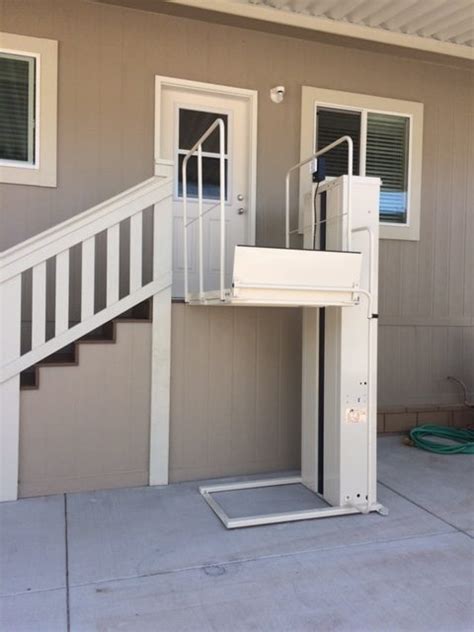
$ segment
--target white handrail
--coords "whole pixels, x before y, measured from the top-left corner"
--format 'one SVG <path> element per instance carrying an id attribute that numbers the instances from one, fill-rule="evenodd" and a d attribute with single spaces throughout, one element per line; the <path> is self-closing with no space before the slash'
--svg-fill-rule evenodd
<path id="1" fill-rule="evenodd" d="M 197 152 L 198 167 L 197 171 L 198 181 L 198 253 L 199 295 L 201 299 L 204 292 L 203 238 L 203 215 L 207 213 L 203 211 L 202 168 L 202 146 L 206 139 L 213 133 L 215 129 L 219 127 L 219 165 L 220 169 L 219 192 L 220 220 L 220 300 L 225 302 L 225 200 L 226 196 L 225 175 L 225 125 L 222 118 L 218 118 L 209 127 L 186 154 L 182 162 L 183 202 L 183 230 L 184 296 L 185 300 L 189 301 L 188 258 L 188 248 L 187 231 L 190 224 L 187 220 L 188 199 L 187 192 L 187 167 L 190 158 Z"/>
<path id="2" fill-rule="evenodd" d="M 170 194 L 163 185 L 167 184 L 162 177 L 154 176 L 141 183 L 42 232 L 0 253 L 0 282 L 4 282 L 9 278 L 29 269 L 44 260 L 51 257 L 120 221 L 124 218 L 132 215 L 136 208 L 137 212 L 154 204 L 156 200 Z"/>
<path id="3" fill-rule="evenodd" d="M 326 154 L 337 146 L 345 142 L 348 144 L 348 182 L 347 193 L 344 206 L 347 214 L 347 220 L 346 224 L 347 232 L 347 250 L 351 249 L 351 210 L 353 163 L 353 142 L 351 137 L 346 135 L 321 149 L 305 159 L 294 165 L 287 171 L 285 185 L 285 247 L 289 249 L 290 245 L 290 179 L 292 172 L 298 170 L 303 166 L 322 155 Z"/>
<path id="4" fill-rule="evenodd" d="M 3 252 L 0 256 L 0 384 L 8 380 L 35 363 L 168 286 L 171 282 L 171 257 L 163 254 L 165 250 L 157 237 L 162 235 L 165 240 L 170 240 L 172 179 L 168 174 L 151 178 L 90 209 Z M 69 260 L 71 248 L 79 245 L 82 251 L 80 299 L 81 311 L 79 323 L 69 324 Z M 106 306 L 96 313 L 94 307 L 96 260 L 95 237 L 105 232 L 107 244 L 106 287 Z M 31 349 L 22 354 L 21 346 L 22 292 L 22 274 L 32 269 Z M 151 281 L 143 285 L 142 268 L 143 233 L 142 226 L 144 210 L 153 206 L 153 272 Z M 125 298 L 119 296 L 119 271 L 124 256 L 120 248 L 120 222 L 129 219 L 131 232 L 129 270 L 130 292 Z M 57 276 L 54 291 L 55 310 L 53 338 L 46 339 L 47 272 L 45 263 L 52 258 Z"/>

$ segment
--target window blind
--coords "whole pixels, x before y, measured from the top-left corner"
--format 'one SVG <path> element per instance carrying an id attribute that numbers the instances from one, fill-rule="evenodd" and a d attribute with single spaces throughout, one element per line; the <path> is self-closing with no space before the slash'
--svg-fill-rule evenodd
<path id="1" fill-rule="evenodd" d="M 337 140 L 342 136 L 347 135 L 351 137 L 354 145 L 353 158 L 353 175 L 359 175 L 360 133 L 360 121 L 361 117 L 360 112 L 346 111 L 338 109 L 326 108 L 317 107 L 317 150 L 321 149 L 327 145 Z M 346 144 L 342 144 L 325 155 L 326 161 L 326 175 L 335 177 L 346 174 L 348 170 L 348 150 Z"/>
<path id="2" fill-rule="evenodd" d="M 367 122 L 366 171 L 366 175 L 379 177 L 382 181 L 380 196 L 380 220 L 405 224 L 407 215 L 409 121 L 408 117 L 374 113 L 369 112 Z"/>
<path id="3" fill-rule="evenodd" d="M 34 152 L 35 70 L 35 59 L 31 57 L 0 53 L 0 159 L 28 162 L 34 162 Z"/>

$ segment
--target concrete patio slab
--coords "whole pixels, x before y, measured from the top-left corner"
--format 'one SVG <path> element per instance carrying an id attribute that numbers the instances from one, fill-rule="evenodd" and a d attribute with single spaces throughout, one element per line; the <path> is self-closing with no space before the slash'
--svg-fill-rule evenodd
<path id="1" fill-rule="evenodd" d="M 0 597 L 0 627 L 3 632 L 65 632 L 67 628 L 67 616 L 66 593 L 65 589 L 51 590 Z"/>
<path id="2" fill-rule="evenodd" d="M 453 530 L 450 526 L 387 489 L 380 487 L 379 498 L 391 511 L 387 518 L 376 514 L 351 516 L 243 529 L 231 532 L 227 531 L 199 494 L 196 483 L 185 483 L 163 488 L 139 488 L 68 495 L 69 585 L 122 578 L 126 578 L 199 566 L 206 566 L 242 560 L 365 543 L 449 532 Z"/>
<path id="3" fill-rule="evenodd" d="M 94 630 L 200 632 L 217 631 L 247 632 L 337 630 L 355 632 L 371 630 L 422 632 L 435 630 L 463 632 L 471 629 L 474 614 L 471 600 L 472 572 L 471 558 L 473 541 L 463 534 L 456 532 L 452 534 L 408 539 L 401 542 L 367 544 L 322 551 L 203 568 L 137 579 L 111 582 L 72 588 L 70 596 L 71 631 L 76 632 L 90 632 Z"/>
<path id="4" fill-rule="evenodd" d="M 378 442 L 379 457 L 378 476 L 379 481 L 412 500 L 458 528 L 466 531 L 474 529 L 474 458 L 470 455 L 438 455 L 415 448 L 404 446 L 401 436 L 381 437 Z"/>
<path id="5" fill-rule="evenodd" d="M 55 589 L 65 587 L 65 522 L 64 499 L 62 495 L 28 499 L 0 504 L 0 595 L 10 595 L 22 592 Z"/>

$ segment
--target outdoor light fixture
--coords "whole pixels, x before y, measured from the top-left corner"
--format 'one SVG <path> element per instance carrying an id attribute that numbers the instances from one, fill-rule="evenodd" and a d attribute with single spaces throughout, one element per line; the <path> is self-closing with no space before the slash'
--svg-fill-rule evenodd
<path id="1" fill-rule="evenodd" d="M 285 87 L 280 85 L 281 86 L 276 86 L 270 90 L 270 97 L 273 102 L 278 104 L 282 102 L 284 98 L 285 92 L 286 91 Z"/>

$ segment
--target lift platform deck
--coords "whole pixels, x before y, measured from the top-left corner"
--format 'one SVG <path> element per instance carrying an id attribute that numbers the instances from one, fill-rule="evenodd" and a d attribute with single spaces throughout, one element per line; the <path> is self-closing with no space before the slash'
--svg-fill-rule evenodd
<path id="1" fill-rule="evenodd" d="M 306 250 L 244 246 L 236 246 L 234 253 L 232 281 L 232 287 L 224 289 L 223 294 L 220 290 L 189 293 L 188 302 L 195 305 L 292 306 L 310 306 L 314 307 L 329 306 L 345 307 L 359 304 L 362 255 L 357 252 L 349 252 Z"/>

